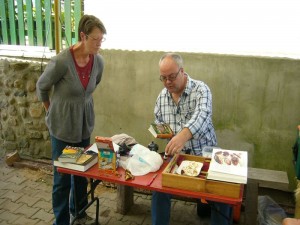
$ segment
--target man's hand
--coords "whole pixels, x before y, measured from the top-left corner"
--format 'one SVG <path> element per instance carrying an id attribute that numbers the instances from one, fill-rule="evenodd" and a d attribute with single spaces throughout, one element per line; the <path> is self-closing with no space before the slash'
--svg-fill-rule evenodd
<path id="1" fill-rule="evenodd" d="M 165 153 L 168 155 L 173 155 L 181 152 L 181 151 L 184 147 L 185 143 L 190 139 L 192 138 L 192 135 L 189 129 L 188 128 L 184 128 L 181 132 L 177 134 L 170 140 L 165 149 Z"/>

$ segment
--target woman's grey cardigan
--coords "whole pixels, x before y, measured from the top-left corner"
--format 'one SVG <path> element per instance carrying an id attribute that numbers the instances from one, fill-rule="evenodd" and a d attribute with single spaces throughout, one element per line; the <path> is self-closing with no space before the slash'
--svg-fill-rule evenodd
<path id="1" fill-rule="evenodd" d="M 95 55 L 89 82 L 86 89 L 84 89 L 77 73 L 75 65 L 70 50 L 66 49 L 56 56 L 51 59 L 38 81 L 36 85 L 37 89 L 37 96 L 42 102 L 50 100 L 50 106 L 46 114 L 46 121 L 50 134 L 56 138 L 63 141 L 73 143 L 78 143 L 85 139 L 89 138 L 94 128 L 95 119 L 94 110 L 94 106 L 92 94 L 101 79 L 104 65 L 103 64 L 103 59 L 99 54 Z M 50 91 L 52 92 L 50 96 Z"/>

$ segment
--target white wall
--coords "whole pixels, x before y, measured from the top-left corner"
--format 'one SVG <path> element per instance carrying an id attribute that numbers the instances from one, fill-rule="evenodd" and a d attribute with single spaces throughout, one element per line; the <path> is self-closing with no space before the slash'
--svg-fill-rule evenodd
<path id="1" fill-rule="evenodd" d="M 300 58 L 300 1 L 296 0 L 180 0 L 103 0 L 99 1 L 91 0 L 85 0 L 85 13 L 95 15 L 103 21 L 108 31 L 107 41 L 101 46 L 105 49 L 142 50 L 192 52 L 202 52 L 247 55 L 284 56 L 294 58 Z"/>

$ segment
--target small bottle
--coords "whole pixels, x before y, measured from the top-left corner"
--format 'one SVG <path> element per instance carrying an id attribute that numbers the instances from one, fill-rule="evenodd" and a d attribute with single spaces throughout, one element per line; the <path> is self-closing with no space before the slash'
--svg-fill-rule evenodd
<path id="1" fill-rule="evenodd" d="M 168 159 L 168 155 L 165 151 L 163 158 L 164 160 Z"/>

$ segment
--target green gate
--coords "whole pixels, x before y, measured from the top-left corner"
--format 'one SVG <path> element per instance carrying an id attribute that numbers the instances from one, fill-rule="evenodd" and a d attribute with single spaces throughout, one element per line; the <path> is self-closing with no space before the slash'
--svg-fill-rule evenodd
<path id="1" fill-rule="evenodd" d="M 77 30 L 78 23 L 83 13 L 83 0 L 61 0 L 63 1 L 55 0 L 0 0 L 0 44 L 7 45 L 43 46 L 49 47 L 52 50 L 56 49 L 56 50 L 71 46 L 73 44 L 77 41 L 78 37 Z"/>

